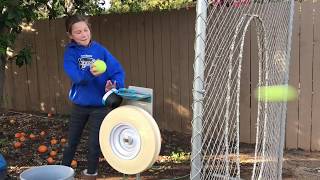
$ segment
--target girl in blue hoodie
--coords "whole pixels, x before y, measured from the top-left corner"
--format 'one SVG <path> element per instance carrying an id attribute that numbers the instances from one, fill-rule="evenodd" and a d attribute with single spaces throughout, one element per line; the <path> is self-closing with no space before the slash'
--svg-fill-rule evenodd
<path id="1" fill-rule="evenodd" d="M 62 165 L 70 166 L 71 162 L 74 157 L 77 146 L 80 140 L 81 135 L 86 123 L 89 123 L 88 155 L 87 168 L 84 172 L 85 175 L 94 179 L 97 175 L 97 168 L 100 154 L 99 137 L 99 131 L 101 123 L 105 117 L 112 109 L 103 105 L 102 100 L 103 95 L 112 88 L 124 88 L 125 73 L 122 67 L 115 57 L 113 57 L 109 51 L 97 42 L 91 40 L 91 36 L 90 25 L 86 17 L 77 15 L 66 18 L 66 30 L 71 41 L 66 47 L 64 55 L 64 69 L 66 73 L 71 80 L 72 84 L 69 94 L 69 98 L 73 103 L 69 121 L 68 144 L 63 153 Z M 103 60 L 107 66 L 107 70 L 103 73 L 97 72 L 93 63 L 98 59 Z"/>

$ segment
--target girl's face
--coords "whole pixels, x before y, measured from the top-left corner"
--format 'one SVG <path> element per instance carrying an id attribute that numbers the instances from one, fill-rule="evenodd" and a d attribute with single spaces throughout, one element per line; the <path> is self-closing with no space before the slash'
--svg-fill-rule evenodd
<path id="1" fill-rule="evenodd" d="M 72 25 L 72 29 L 71 34 L 69 32 L 69 38 L 74 40 L 74 41 L 80 45 L 84 46 L 88 46 L 90 42 L 91 38 L 91 34 L 90 29 L 85 21 L 81 21 Z"/>

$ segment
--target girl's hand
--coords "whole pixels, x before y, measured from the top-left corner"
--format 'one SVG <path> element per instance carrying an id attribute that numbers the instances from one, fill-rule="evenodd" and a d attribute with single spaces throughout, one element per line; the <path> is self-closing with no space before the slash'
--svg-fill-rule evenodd
<path id="1" fill-rule="evenodd" d="M 108 80 L 105 86 L 105 92 L 107 92 L 112 89 L 115 88 L 116 88 L 116 82 L 115 80 L 113 84 L 111 80 Z"/>
<path id="2" fill-rule="evenodd" d="M 90 71 L 92 74 L 92 75 L 97 76 L 95 77 L 102 75 L 100 74 L 104 74 L 96 70 L 96 66 L 93 64 L 92 66 L 91 64 Z"/>

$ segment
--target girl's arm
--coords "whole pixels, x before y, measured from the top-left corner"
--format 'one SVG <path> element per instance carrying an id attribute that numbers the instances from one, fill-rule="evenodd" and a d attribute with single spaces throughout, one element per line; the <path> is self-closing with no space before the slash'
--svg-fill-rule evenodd
<path id="1" fill-rule="evenodd" d="M 76 58 L 75 60 L 75 56 L 71 56 L 73 55 L 69 53 L 65 53 L 64 56 L 64 69 L 66 73 L 73 83 L 78 84 L 85 84 L 89 81 L 95 78 L 95 77 L 90 71 L 90 66 L 85 67 L 84 69 L 80 69 L 80 68 Z"/>
<path id="2" fill-rule="evenodd" d="M 106 50 L 105 54 L 107 63 L 107 70 L 111 81 L 114 83 L 116 82 L 116 87 L 117 89 L 126 87 L 125 86 L 125 73 L 123 68 L 119 62 L 111 53 Z"/>

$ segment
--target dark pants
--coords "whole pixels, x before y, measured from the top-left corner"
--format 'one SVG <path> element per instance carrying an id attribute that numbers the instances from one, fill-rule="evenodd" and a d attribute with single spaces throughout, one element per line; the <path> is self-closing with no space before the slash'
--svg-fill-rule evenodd
<path id="1" fill-rule="evenodd" d="M 7 179 L 7 174 L 6 169 L 4 170 L 0 170 L 0 180 L 3 180 Z"/>
<path id="2" fill-rule="evenodd" d="M 88 121 L 89 129 L 88 149 L 87 162 L 87 172 L 90 174 L 94 174 L 97 170 L 99 158 L 101 152 L 99 142 L 99 130 L 102 122 L 105 116 L 112 110 L 106 107 L 89 107 L 85 106 L 73 105 L 70 119 L 69 124 L 68 141 L 68 145 L 63 152 L 63 156 L 62 165 L 69 166 L 71 165 L 71 162 L 74 157 L 76 150 L 78 143 L 79 145 L 81 135 L 86 124 Z"/>

